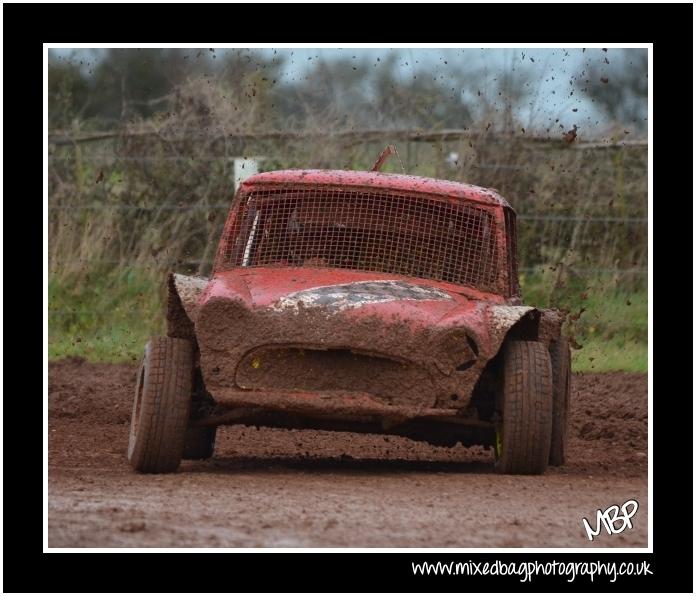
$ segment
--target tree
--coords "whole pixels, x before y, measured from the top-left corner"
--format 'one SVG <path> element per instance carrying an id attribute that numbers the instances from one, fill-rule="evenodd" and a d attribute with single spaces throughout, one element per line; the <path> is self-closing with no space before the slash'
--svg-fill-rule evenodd
<path id="1" fill-rule="evenodd" d="M 603 60 L 594 60 L 588 63 L 586 67 L 578 76 L 585 93 L 590 99 L 612 122 L 635 131 L 643 133 L 647 130 L 648 90 L 648 56 L 647 49 L 623 49 L 614 56 L 607 52 Z"/>
<path id="2" fill-rule="evenodd" d="M 59 56 L 55 52 L 49 51 L 48 76 L 49 127 L 53 129 L 68 127 L 73 119 L 82 116 L 89 105 L 90 90 L 88 82 L 82 70 L 79 62 Z"/>
<path id="3" fill-rule="evenodd" d="M 205 70 L 207 58 L 200 59 L 201 50 L 166 49 L 151 49 L 109 49 L 96 66 L 90 79 L 93 101 L 89 116 L 105 119 L 121 120 L 134 116 L 148 117 L 167 106 L 158 105 L 158 101 L 195 71 Z"/>

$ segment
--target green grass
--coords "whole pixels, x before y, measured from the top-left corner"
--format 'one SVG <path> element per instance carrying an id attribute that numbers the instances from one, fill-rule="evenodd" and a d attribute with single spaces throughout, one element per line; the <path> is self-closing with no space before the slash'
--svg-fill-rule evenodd
<path id="1" fill-rule="evenodd" d="M 573 350 L 572 361 L 572 371 L 577 372 L 606 372 L 617 371 L 647 373 L 648 359 L 648 353 L 647 344 L 643 342 L 612 340 L 608 341 L 593 339 L 584 342 L 582 350 Z"/>
<path id="2" fill-rule="evenodd" d="M 134 269 L 76 274 L 63 277 L 52 277 L 49 282 L 49 358 L 54 359 L 75 356 L 101 362 L 118 362 L 138 360 L 149 336 L 163 333 L 164 327 L 162 304 L 164 280 L 155 279 L 150 273 Z"/>
<path id="3" fill-rule="evenodd" d="M 137 361 L 149 336 L 164 333 L 163 305 L 165 277 L 142 270 L 128 269 L 55 277 L 49 280 L 49 358 L 54 359 L 75 356 L 101 362 Z M 552 293 L 553 279 L 544 275 L 520 276 L 525 303 L 542 307 L 555 306 L 569 310 L 572 315 L 577 315 L 582 307 L 586 310 L 566 326 L 566 331 L 582 349 L 573 349 L 573 370 L 595 372 L 618 371 L 647 372 L 647 293 L 643 290 L 627 290 L 602 281 L 586 282 L 576 281 Z"/>
<path id="4" fill-rule="evenodd" d="M 647 372 L 648 358 L 648 322 L 647 318 L 648 298 L 646 290 L 619 286 L 607 279 L 569 281 L 563 288 L 552 291 L 553 282 L 549 275 L 520 276 L 524 303 L 544 307 L 552 306 L 568 310 L 572 318 L 577 316 L 577 320 L 569 320 L 564 329 L 565 333 L 572 336 L 579 349 L 572 349 L 573 370 L 580 372 L 605 372 L 614 371 Z"/>

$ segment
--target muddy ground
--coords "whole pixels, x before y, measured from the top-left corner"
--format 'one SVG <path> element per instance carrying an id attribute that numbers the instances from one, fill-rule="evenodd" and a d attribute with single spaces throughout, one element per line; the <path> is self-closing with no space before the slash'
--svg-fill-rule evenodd
<path id="1" fill-rule="evenodd" d="M 540 477 L 501 476 L 492 473 L 490 452 L 482 449 L 439 448 L 399 438 L 357 434 L 227 427 L 219 429 L 215 458 L 206 462 L 183 462 L 180 474 L 155 476 L 133 474 L 125 457 L 135 366 L 98 364 L 69 360 L 49 364 L 49 547 L 609 547 L 647 546 L 647 376 L 621 373 L 575 375 L 569 463 Z M 631 529 L 611 536 L 604 534 L 589 543 L 580 518 L 594 516 L 597 509 L 635 499 L 641 504 Z"/>

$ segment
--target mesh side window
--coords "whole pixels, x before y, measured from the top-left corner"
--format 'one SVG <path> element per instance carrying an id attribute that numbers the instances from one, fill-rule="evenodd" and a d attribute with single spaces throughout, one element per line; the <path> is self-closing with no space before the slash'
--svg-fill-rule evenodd
<path id="1" fill-rule="evenodd" d="M 508 291 L 510 296 L 520 296 L 520 292 L 518 276 L 517 259 L 516 219 L 514 211 L 509 208 L 505 208 L 504 212 L 505 218 L 506 233 L 507 263 L 508 271 L 507 269 L 509 287 Z"/>

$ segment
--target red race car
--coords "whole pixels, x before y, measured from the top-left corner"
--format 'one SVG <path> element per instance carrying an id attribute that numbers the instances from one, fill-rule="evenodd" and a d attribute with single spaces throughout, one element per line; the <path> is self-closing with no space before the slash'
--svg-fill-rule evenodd
<path id="1" fill-rule="evenodd" d="M 494 190 L 455 182 L 372 171 L 290 170 L 255 174 L 242 184 L 231 206 L 210 280 L 173 274 L 168 279 L 167 336 L 150 339 L 138 374 L 127 455 L 135 471 L 160 473 L 176 471 L 182 459 L 206 459 L 213 455 L 217 425 L 232 424 L 393 434 L 441 445 L 481 445 L 493 447 L 497 472 L 533 475 L 564 462 L 569 408 L 570 350 L 561 333 L 563 312 L 521 305 L 517 271 L 515 210 Z"/>

